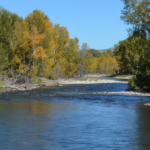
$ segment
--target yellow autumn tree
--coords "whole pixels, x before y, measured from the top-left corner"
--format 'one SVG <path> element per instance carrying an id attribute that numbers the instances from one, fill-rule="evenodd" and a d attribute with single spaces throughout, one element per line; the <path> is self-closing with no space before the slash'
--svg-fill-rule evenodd
<path id="1" fill-rule="evenodd" d="M 86 69 L 91 73 L 93 73 L 97 71 L 97 58 L 93 57 L 93 56 L 90 50 L 87 52 L 86 59 Z"/>
<path id="2" fill-rule="evenodd" d="M 77 74 L 78 68 L 78 59 L 77 61 L 78 57 L 77 59 L 78 49 L 78 39 L 76 38 L 72 39 L 71 38 L 65 50 L 66 60 L 66 69 L 65 74 L 70 75 L 68 76 L 73 76 Z"/>
<path id="3" fill-rule="evenodd" d="M 30 31 L 29 37 L 30 53 L 28 65 L 28 74 L 30 71 L 31 63 L 33 59 L 33 57 L 37 59 L 40 58 L 42 59 L 47 57 L 46 53 L 45 55 L 45 49 L 44 51 L 43 47 L 40 46 L 40 41 L 41 43 L 44 38 L 44 34 L 41 34 L 41 36 L 38 32 L 36 27 L 34 26 L 33 26 Z"/>
<path id="4" fill-rule="evenodd" d="M 17 71 L 19 73 L 23 74 L 27 73 L 27 59 L 29 52 L 30 49 L 29 44 L 29 34 L 28 23 L 25 21 L 21 21 L 23 22 L 17 22 L 15 23 L 15 27 L 13 31 L 13 40 L 14 46 L 11 52 L 11 57 L 10 57 L 12 61 L 11 62 L 13 69 Z"/>
<path id="5" fill-rule="evenodd" d="M 48 49 L 46 50 L 48 58 L 47 56 L 47 58 L 45 62 L 43 71 L 44 77 L 48 78 L 52 78 L 53 80 L 54 72 L 55 61 L 54 57 L 55 53 L 54 54 L 55 50 L 55 44 L 53 39 L 51 39 L 49 43 Z"/>
<path id="6" fill-rule="evenodd" d="M 20 22 L 22 23 L 16 23 L 15 28 L 13 31 L 15 47 L 11 54 L 12 58 L 12 63 L 15 69 L 18 73 L 25 74 L 30 72 L 31 62 L 33 66 L 32 60 L 33 62 L 33 57 L 37 59 L 40 58 L 46 58 L 45 50 L 40 45 L 41 42 L 44 38 L 45 37 L 44 34 L 39 34 L 35 26 L 32 26 L 31 30 L 30 31 L 28 22 L 24 21 Z"/>
<path id="7" fill-rule="evenodd" d="M 65 71 L 66 58 L 65 57 L 65 49 L 67 45 L 69 42 L 69 33 L 66 27 L 64 27 L 62 26 L 61 28 L 59 24 L 56 24 L 54 27 L 54 39 L 55 45 L 54 56 L 55 66 L 54 71 L 54 75 L 57 79 L 60 75 L 64 75 Z"/>
<path id="8" fill-rule="evenodd" d="M 118 64 L 115 56 L 111 56 L 107 51 L 105 55 L 101 54 L 99 58 L 98 57 L 97 65 L 97 69 L 98 71 L 102 70 L 103 71 L 107 74 L 113 74 L 116 72 L 114 71 L 118 69 Z"/>
<path id="9" fill-rule="evenodd" d="M 27 16 L 25 20 L 29 23 L 29 26 L 30 30 L 33 30 L 35 27 L 40 38 L 41 36 L 42 38 L 42 40 L 38 43 L 38 47 L 35 48 L 33 60 L 34 65 L 38 66 L 38 70 L 39 74 L 43 75 L 44 74 L 43 70 L 45 67 L 50 58 L 50 53 L 48 52 L 52 49 L 49 47 L 49 43 L 53 40 L 53 26 L 49 19 L 48 18 L 44 13 L 39 10 L 34 10 L 33 13 L 31 13 Z"/>

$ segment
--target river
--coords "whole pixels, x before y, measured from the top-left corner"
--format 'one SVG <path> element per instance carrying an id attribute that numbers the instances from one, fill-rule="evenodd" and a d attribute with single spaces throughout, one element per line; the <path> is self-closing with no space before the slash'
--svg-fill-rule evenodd
<path id="1" fill-rule="evenodd" d="M 88 84 L 76 84 L 45 88 L 37 89 L 32 91 L 1 93 L 0 96 L 0 150 L 74 150 L 106 150 L 127 150 L 131 149 L 138 150 L 145 150 L 150 149 L 150 106 L 146 106 L 143 104 L 150 102 L 150 97 L 146 96 L 129 95 L 119 94 L 121 92 L 125 92 L 128 86 L 127 83 L 120 79 L 106 79 L 108 83 Z M 109 82 L 110 81 L 120 81 L 118 82 Z"/>

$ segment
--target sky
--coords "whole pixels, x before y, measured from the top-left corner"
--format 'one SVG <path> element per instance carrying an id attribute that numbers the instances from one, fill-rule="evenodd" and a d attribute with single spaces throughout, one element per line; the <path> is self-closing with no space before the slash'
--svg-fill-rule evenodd
<path id="1" fill-rule="evenodd" d="M 111 48 L 120 41 L 126 39 L 128 36 L 127 29 L 130 27 L 124 23 L 120 18 L 121 14 L 121 10 L 123 9 L 124 5 L 121 0 L 23 0 L 25 1 L 19 0 L 0 0 L 0 6 L 8 10 L 13 13 L 15 13 L 24 18 L 29 14 L 33 12 L 33 10 L 38 9 L 46 14 L 50 20 L 54 24 L 60 24 L 60 26 L 65 26 L 69 32 L 70 38 L 78 37 L 80 47 L 84 43 L 88 44 L 90 48 L 93 48 L 98 50 L 103 49 Z"/>

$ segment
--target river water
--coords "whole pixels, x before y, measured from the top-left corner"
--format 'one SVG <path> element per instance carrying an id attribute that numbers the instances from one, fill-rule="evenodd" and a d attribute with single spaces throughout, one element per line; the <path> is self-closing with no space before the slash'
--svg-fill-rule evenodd
<path id="1" fill-rule="evenodd" d="M 143 104 L 150 102 L 150 97 L 132 95 L 120 95 L 119 92 L 125 92 L 125 89 L 129 86 L 123 81 L 118 79 L 118 83 L 81 84 L 44 88 L 31 91 L 19 92 L 12 92 L 0 94 L 0 150 L 67 150 L 106 150 L 104 149 L 113 150 L 130 150 L 146 150 L 150 149 L 150 107 Z M 114 94 L 106 94 L 110 92 Z"/>

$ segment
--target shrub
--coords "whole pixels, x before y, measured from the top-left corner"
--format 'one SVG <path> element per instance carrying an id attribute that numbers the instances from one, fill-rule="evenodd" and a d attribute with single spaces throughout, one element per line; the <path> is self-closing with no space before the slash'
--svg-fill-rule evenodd
<path id="1" fill-rule="evenodd" d="M 135 88 L 136 86 L 137 77 L 136 79 L 135 75 L 133 78 L 128 80 L 128 82 L 129 86 Z"/>
<path id="2" fill-rule="evenodd" d="M 55 80 L 54 79 L 53 74 L 50 74 L 48 78 L 49 79 Z"/>
<path id="3" fill-rule="evenodd" d="M 33 79 L 32 80 L 34 84 L 42 84 L 44 82 L 40 79 L 38 78 L 40 77 L 35 76 L 31 78 Z"/>
<path id="4" fill-rule="evenodd" d="M 35 76 L 37 73 L 37 67 L 36 66 L 32 66 L 30 71 L 28 75 L 29 76 Z"/>

